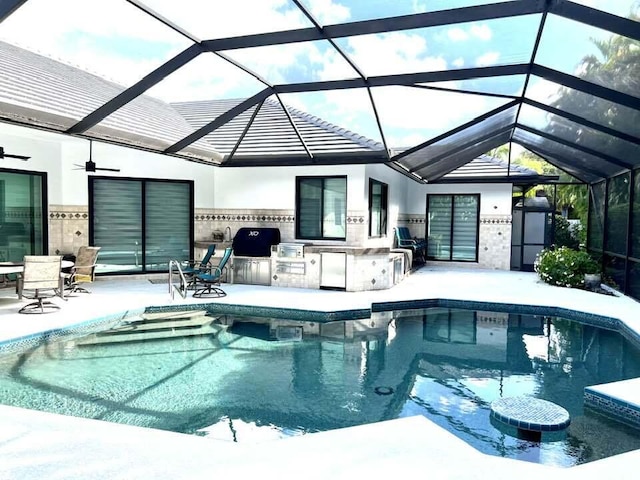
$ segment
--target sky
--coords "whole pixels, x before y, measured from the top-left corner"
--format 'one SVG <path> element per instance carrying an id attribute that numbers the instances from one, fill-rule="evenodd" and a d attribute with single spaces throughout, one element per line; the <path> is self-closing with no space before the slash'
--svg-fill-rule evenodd
<path id="1" fill-rule="evenodd" d="M 0 26 L 0 39 L 45 54 L 105 77 L 126 87 L 131 85 L 191 44 L 189 40 L 156 21 L 124 0 L 30 0 Z M 338 39 L 336 43 L 369 76 L 529 62 L 540 19 L 539 14 L 516 18 L 486 21 Z M 372 89 L 388 147 L 408 147 L 428 140 L 503 104 L 508 100 L 456 93 L 446 93 L 411 87 L 380 87 Z M 217 38 L 313 26 L 290 0 L 180 0 L 144 0 L 146 5 L 201 39 Z M 358 75 L 327 41 L 317 41 L 289 45 L 228 51 L 223 53 L 242 63 L 273 84 L 354 78 Z M 199 56 L 146 93 L 169 102 L 249 97 L 263 89 L 263 84 L 215 55 L 208 53 Z M 382 140 L 366 89 L 283 95 L 288 105 L 378 141 Z M 489 3 L 480 0 L 302 0 L 322 25 Z M 593 50 L 589 37 L 607 34 L 560 18 L 552 18 L 543 37 L 538 57 L 551 67 L 573 74 L 582 57 Z M 617 13 L 628 12 L 636 0 L 580 0 L 579 2 Z M 522 89 L 523 77 L 519 76 L 493 83 L 497 92 L 518 95 Z M 448 87 L 492 89 L 491 80 L 446 83 Z M 549 82 L 537 82 L 543 88 L 550 89 Z M 554 94 L 549 92 L 536 92 L 537 97 Z"/>

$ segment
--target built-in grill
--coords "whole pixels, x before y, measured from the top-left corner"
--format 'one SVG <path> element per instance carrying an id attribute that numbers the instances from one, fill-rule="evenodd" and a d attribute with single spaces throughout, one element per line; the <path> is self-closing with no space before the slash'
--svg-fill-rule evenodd
<path id="1" fill-rule="evenodd" d="M 232 245 L 234 255 L 233 264 L 233 282 L 246 284 L 271 285 L 271 256 L 272 246 L 280 244 L 280 231 L 276 228 L 265 228 L 259 227 L 251 228 L 243 227 L 238 230 L 233 240 Z"/>
<path id="2" fill-rule="evenodd" d="M 232 244 L 234 256 L 257 257 L 270 257 L 271 253 L 271 247 L 280 243 L 280 232 L 278 228 L 261 228 L 263 227 L 249 228 L 243 227 L 238 230 L 233 240 Z"/>

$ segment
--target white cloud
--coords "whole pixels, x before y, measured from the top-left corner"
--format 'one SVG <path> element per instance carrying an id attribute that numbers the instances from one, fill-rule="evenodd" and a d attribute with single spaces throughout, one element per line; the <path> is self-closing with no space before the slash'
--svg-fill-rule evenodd
<path id="1" fill-rule="evenodd" d="M 125 2 L 106 2 L 99 0 L 31 0 L 1 24 L 0 34 L 10 42 L 27 45 L 129 86 L 190 44 L 187 40 Z M 406 87 L 386 87 L 373 90 L 390 147 L 414 145 L 495 107 L 484 97 L 449 94 Z M 145 0 L 145 4 L 200 38 L 214 38 L 310 26 L 309 22 L 289 0 L 235 0 L 230 2 L 191 0 Z M 445 70 L 448 62 L 437 52 L 431 52 L 425 37 L 410 32 L 393 32 L 379 35 L 367 35 L 345 39 L 339 42 L 368 76 Z M 327 80 L 341 78 L 354 78 L 356 74 L 335 50 L 310 43 L 226 52 L 275 83 L 288 82 L 292 71 L 307 76 L 306 80 Z M 209 54 L 203 54 L 164 80 L 149 92 L 167 101 L 211 99 L 253 95 L 264 86 L 245 73 Z M 302 95 L 285 100 L 302 110 L 375 139 L 379 137 L 366 90 L 345 90 Z M 309 0 L 310 9 L 322 24 L 347 21 L 352 17 L 349 9 L 335 0 Z M 450 40 L 491 39 L 491 30 L 482 24 L 466 30 L 454 28 L 448 31 Z M 477 59 L 478 65 L 496 63 L 499 53 L 490 52 Z M 453 67 L 462 67 L 466 61 L 461 57 L 453 61 Z"/>
<path id="2" fill-rule="evenodd" d="M 379 87 L 372 90 L 381 117 L 388 143 L 390 147 L 405 147 L 418 144 L 436 135 L 447 131 L 471 119 L 496 107 L 504 101 L 480 96 L 429 90 L 407 87 Z"/>
<path id="3" fill-rule="evenodd" d="M 466 32 L 462 29 L 458 27 L 456 27 L 447 30 L 447 35 L 449 39 L 455 42 L 464 41 L 468 39 L 469 37 L 468 33 Z"/>
<path id="4" fill-rule="evenodd" d="M 471 26 L 470 31 L 471 35 L 481 40 L 486 41 L 491 40 L 492 36 L 492 31 L 489 26 L 485 24 L 477 25 L 478 24 Z"/>
<path id="5" fill-rule="evenodd" d="M 426 40 L 418 35 L 399 32 L 393 32 L 384 34 L 368 35 L 349 38 L 347 52 L 360 68 L 368 75 L 383 75 L 405 73 L 426 72 L 446 69 L 447 65 L 445 60 L 439 56 L 428 56 Z"/>
<path id="6" fill-rule="evenodd" d="M 351 17 L 351 13 L 349 8 L 333 1 L 334 0 L 309 0 L 308 2 L 309 8 L 319 22 L 323 25 L 345 22 L 349 21 Z"/>
<path id="7" fill-rule="evenodd" d="M 476 66 L 482 67 L 485 66 L 493 65 L 497 63 L 501 53 L 493 51 L 495 52 L 488 52 L 482 55 L 476 59 Z"/>

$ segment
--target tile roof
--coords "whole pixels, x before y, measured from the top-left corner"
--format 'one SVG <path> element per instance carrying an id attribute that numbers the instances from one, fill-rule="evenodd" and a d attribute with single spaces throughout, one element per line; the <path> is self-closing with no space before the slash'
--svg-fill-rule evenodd
<path id="1" fill-rule="evenodd" d="M 4 42 L 0 42 L 0 117 L 13 122 L 38 126 L 63 132 L 93 111 L 122 92 L 125 87 L 81 69 Z M 306 150 L 298 136 L 302 137 L 312 155 L 384 153 L 384 145 L 291 107 L 288 116 L 279 101 L 269 97 L 263 104 L 234 154 L 236 158 L 267 156 L 307 156 Z M 86 132 L 85 136 L 161 151 L 178 141 L 240 103 L 243 99 L 182 102 L 170 104 L 147 95 L 141 95 Z M 178 154 L 201 160 L 219 162 L 232 152 L 257 107 L 253 107 L 241 114 L 183 150 Z M 291 125 L 290 116 L 297 129 Z"/>
<path id="2" fill-rule="evenodd" d="M 13 122 L 38 126 L 63 132 L 85 116 L 123 91 L 124 87 L 81 69 L 4 42 L 0 42 L 0 117 Z M 163 150 L 193 131 L 192 127 L 168 103 L 143 95 L 123 107 L 86 132 L 87 136 L 154 150 Z M 207 143 L 201 141 L 192 145 L 186 154 L 202 160 L 220 160 L 220 155 Z"/>

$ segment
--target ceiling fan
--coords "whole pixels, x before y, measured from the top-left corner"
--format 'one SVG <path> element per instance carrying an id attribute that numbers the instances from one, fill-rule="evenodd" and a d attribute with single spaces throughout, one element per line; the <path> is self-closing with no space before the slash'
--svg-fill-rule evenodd
<path id="1" fill-rule="evenodd" d="M 12 158 L 26 161 L 27 160 L 31 158 L 29 156 L 17 155 L 5 153 L 4 148 L 5 147 L 0 147 L 0 159 L 7 158 Z"/>
<path id="2" fill-rule="evenodd" d="M 97 167 L 95 162 L 92 159 L 92 142 L 93 141 L 89 140 L 89 161 L 85 162 L 84 166 L 80 164 L 73 164 L 79 168 L 75 170 L 80 170 L 84 169 L 87 172 L 105 171 L 120 172 L 120 169 L 111 168 Z"/>

